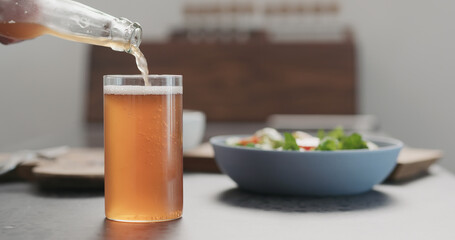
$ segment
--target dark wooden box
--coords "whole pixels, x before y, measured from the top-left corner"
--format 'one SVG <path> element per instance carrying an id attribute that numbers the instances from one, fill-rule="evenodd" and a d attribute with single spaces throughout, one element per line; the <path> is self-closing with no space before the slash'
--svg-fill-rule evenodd
<path id="1" fill-rule="evenodd" d="M 200 110 L 206 113 L 208 121 L 263 121 L 271 114 L 356 114 L 356 72 L 355 47 L 351 39 L 342 42 L 332 43 L 273 43 L 265 41 L 251 41 L 244 43 L 193 43 L 182 41 L 172 41 L 161 43 L 142 43 L 141 48 L 148 60 L 151 73 L 158 74 L 183 74 L 184 90 L 184 108 Z M 91 47 L 87 115 L 88 122 L 101 122 L 103 115 L 102 76 L 108 74 L 139 74 L 133 56 L 102 47 Z"/>

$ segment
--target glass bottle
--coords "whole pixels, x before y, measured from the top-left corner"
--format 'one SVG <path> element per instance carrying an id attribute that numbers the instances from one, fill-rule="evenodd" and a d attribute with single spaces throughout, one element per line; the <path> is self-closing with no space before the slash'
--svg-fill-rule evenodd
<path id="1" fill-rule="evenodd" d="M 132 52 L 132 46 L 139 47 L 142 36 L 142 30 L 140 25 L 124 18 L 117 18 L 80 3 L 69 0 L 0 0 L 0 42 L 6 44 L 34 38 L 46 34 L 48 34 L 69 40 L 85 43 L 109 47 L 117 51 Z"/>

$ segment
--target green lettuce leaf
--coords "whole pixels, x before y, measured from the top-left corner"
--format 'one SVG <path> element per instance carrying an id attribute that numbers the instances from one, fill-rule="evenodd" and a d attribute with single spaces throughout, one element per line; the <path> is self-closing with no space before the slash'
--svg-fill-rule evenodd
<path id="1" fill-rule="evenodd" d="M 283 150 L 291 150 L 298 151 L 300 149 L 296 142 L 296 139 L 290 133 L 286 132 L 284 134 L 285 139 L 283 147 Z"/>
<path id="2" fill-rule="evenodd" d="M 364 142 L 361 135 L 357 133 L 354 133 L 347 137 L 346 137 L 342 143 L 342 145 L 341 149 L 349 150 L 352 149 L 367 149 L 368 147 L 365 141 Z"/>
<path id="3" fill-rule="evenodd" d="M 320 143 L 316 149 L 316 150 L 327 151 L 331 151 L 338 150 L 340 145 L 340 142 L 335 138 L 329 136 L 324 138 L 323 138 Z"/>
<path id="4" fill-rule="evenodd" d="M 321 141 L 326 135 L 326 134 L 324 130 L 323 129 L 319 129 L 317 135 L 317 136 Z"/>
<path id="5" fill-rule="evenodd" d="M 344 139 L 345 138 L 345 134 L 343 129 L 340 125 L 339 127 L 337 127 L 328 133 L 328 136 L 332 137 L 340 141 Z"/>
<path id="6" fill-rule="evenodd" d="M 363 149 L 367 149 L 368 147 L 365 141 L 363 140 L 361 135 L 357 133 L 354 133 L 348 136 L 346 136 L 342 127 L 338 127 L 327 133 L 323 130 L 318 130 L 318 136 L 321 140 L 319 145 L 315 150 L 327 151 L 342 150 Z"/>

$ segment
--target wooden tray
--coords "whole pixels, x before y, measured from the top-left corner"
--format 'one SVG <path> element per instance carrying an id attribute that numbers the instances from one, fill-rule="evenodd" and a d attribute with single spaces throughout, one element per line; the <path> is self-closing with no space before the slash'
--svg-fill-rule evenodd
<path id="1" fill-rule="evenodd" d="M 20 165 L 16 170 L 18 176 L 24 179 L 36 182 L 42 187 L 47 188 L 59 188 L 66 189 L 70 188 L 91 189 L 102 189 L 104 185 L 104 150 L 101 148 L 76 148 L 70 150 L 68 153 L 54 160 L 37 159 L 37 161 Z"/>
<path id="2" fill-rule="evenodd" d="M 397 165 L 393 171 L 387 179 L 387 181 L 396 182 L 405 181 L 413 179 L 423 175 L 427 173 L 428 168 L 439 159 L 442 158 L 443 154 L 442 151 L 433 149 L 425 149 L 407 148 L 403 148 L 399 156 Z"/>
<path id="3" fill-rule="evenodd" d="M 102 189 L 104 185 L 104 152 L 102 148 L 81 148 L 77 149 L 72 149 L 66 154 L 55 160 L 49 160 L 39 159 L 34 162 L 21 165 L 14 171 L 1 178 L 9 180 L 20 178 L 36 182 L 40 186 L 45 188 L 84 189 Z M 429 166 L 442 157 L 442 152 L 438 150 L 426 149 L 404 148 L 399 155 L 397 166 L 387 179 L 390 182 L 395 182 L 406 181 L 422 175 L 428 170 Z M 195 149 L 184 153 L 184 171 L 191 172 L 206 172 L 219 173 L 221 172 L 215 161 L 213 149 L 209 143 L 205 143 Z M 0 154 L 0 160 L 8 158 L 8 154 Z"/>

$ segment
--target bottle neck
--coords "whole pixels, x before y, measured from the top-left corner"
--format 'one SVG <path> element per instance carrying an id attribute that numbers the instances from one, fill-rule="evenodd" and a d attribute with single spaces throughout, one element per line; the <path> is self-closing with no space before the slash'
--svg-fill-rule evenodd
<path id="1" fill-rule="evenodd" d="M 109 37 L 111 40 L 111 44 L 108 45 L 115 51 L 120 51 L 131 52 L 131 46 L 139 47 L 142 37 L 142 28 L 138 23 L 134 23 L 124 18 L 117 18 L 112 21 L 110 28 L 110 32 Z"/>
<path id="2" fill-rule="evenodd" d="M 41 24 L 48 29 L 45 33 L 69 40 L 96 45 L 111 47 L 113 50 L 120 51 L 130 52 L 132 46 L 139 47 L 142 36 L 142 29 L 140 25 L 124 18 L 117 18 L 80 3 L 70 0 L 34 0 L 37 9 L 37 13 L 34 17 L 25 21 Z"/>

